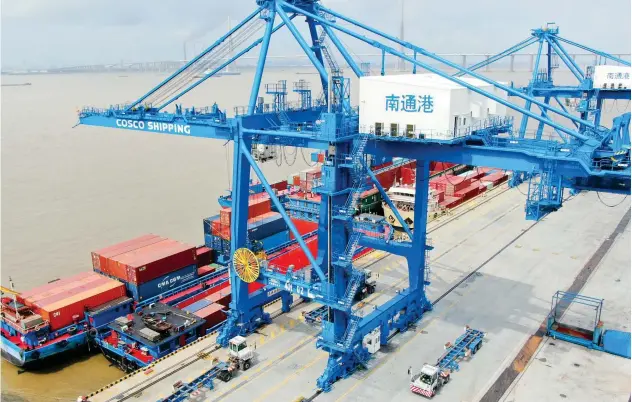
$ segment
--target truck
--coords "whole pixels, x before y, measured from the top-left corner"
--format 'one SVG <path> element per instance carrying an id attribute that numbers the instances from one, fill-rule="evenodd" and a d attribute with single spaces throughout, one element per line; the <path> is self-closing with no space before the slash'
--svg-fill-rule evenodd
<path id="1" fill-rule="evenodd" d="M 217 374 L 217 378 L 225 382 L 230 381 L 234 374 L 239 370 L 246 371 L 251 367 L 254 357 L 254 351 L 248 346 L 244 337 L 240 336 L 236 336 L 229 340 L 229 353 L 227 362 L 224 363 L 219 366 L 220 368 Z"/>
<path id="2" fill-rule="evenodd" d="M 355 298 L 357 301 L 362 300 L 375 292 L 377 283 L 375 279 L 372 276 L 372 272 L 368 269 L 363 269 L 364 276 L 362 285 L 358 289 Z"/>
<path id="3" fill-rule="evenodd" d="M 428 363 L 424 364 L 419 372 L 411 375 L 410 384 L 410 388 L 411 392 L 430 398 L 434 397 L 441 388 L 450 381 L 451 372 L 459 369 L 458 362 L 465 357 L 470 357 L 476 354 L 483 344 L 484 332 L 466 326 L 465 331 L 453 344 L 449 342 L 445 345 L 446 351 L 437 361 L 434 365 Z"/>

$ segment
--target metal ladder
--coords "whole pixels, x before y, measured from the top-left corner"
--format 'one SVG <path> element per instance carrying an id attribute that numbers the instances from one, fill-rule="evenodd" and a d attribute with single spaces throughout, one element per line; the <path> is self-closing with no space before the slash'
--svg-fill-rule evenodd
<path id="1" fill-rule="evenodd" d="M 277 113 L 277 117 L 278 117 L 281 124 L 281 127 L 289 127 L 291 123 L 291 121 L 289 117 L 285 111 L 283 110 L 279 110 Z"/>
<path id="2" fill-rule="evenodd" d="M 349 349 L 353 341 L 355 335 L 359 326 L 359 323 L 361 318 L 357 316 L 351 315 L 349 321 L 344 337 L 344 341 L 343 345 L 345 349 Z"/>
<path id="3" fill-rule="evenodd" d="M 342 301 L 343 308 L 350 309 L 353 303 L 356 294 L 363 280 L 364 274 L 356 269 L 352 269 L 350 278 L 348 283 L 346 292 L 344 298 Z"/>
<path id="4" fill-rule="evenodd" d="M 341 76 L 342 72 L 338 64 L 335 60 L 330 53 L 328 48 L 325 44 L 326 38 L 326 30 L 322 29 L 318 40 L 321 51 L 326 61 L 329 66 L 332 76 Z"/>

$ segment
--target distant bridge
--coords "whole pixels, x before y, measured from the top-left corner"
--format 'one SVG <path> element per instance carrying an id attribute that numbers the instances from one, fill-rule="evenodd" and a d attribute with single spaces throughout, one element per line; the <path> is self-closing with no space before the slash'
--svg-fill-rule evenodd
<path id="1" fill-rule="evenodd" d="M 3 70 L 2 74 L 57 74 L 80 73 L 100 73 L 141 72 L 172 72 L 183 66 L 188 61 L 182 60 L 169 60 L 165 61 L 138 62 L 126 63 L 85 65 L 43 69 Z M 520 53 L 511 55 L 504 60 L 497 62 L 491 67 L 487 67 L 485 71 L 504 71 L 508 72 L 521 71 L 532 71 L 535 61 L 536 53 Z M 296 55 L 292 56 L 268 56 L 269 66 L 302 67 L 311 66 L 305 55 Z M 490 58 L 493 54 L 442 53 L 438 55 L 463 66 L 467 66 Z M 569 54 L 580 66 L 604 64 L 598 55 L 584 53 Z M 356 59 L 376 65 L 380 64 L 381 54 L 354 54 Z M 240 62 L 240 67 L 248 68 L 256 64 L 257 56 L 239 58 L 241 60 L 252 60 L 252 64 Z M 612 54 L 624 60 L 630 60 L 630 53 Z M 397 64 L 393 61 L 391 65 L 395 68 Z"/>

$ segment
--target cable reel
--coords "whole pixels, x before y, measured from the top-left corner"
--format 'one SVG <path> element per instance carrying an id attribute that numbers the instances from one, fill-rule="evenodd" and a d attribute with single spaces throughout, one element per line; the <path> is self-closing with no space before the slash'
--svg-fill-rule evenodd
<path id="1" fill-rule="evenodd" d="M 233 260 L 232 264 L 236 274 L 243 281 L 247 283 L 252 283 L 259 277 L 260 271 L 260 265 L 257 257 L 249 248 L 238 248 L 233 255 Z"/>

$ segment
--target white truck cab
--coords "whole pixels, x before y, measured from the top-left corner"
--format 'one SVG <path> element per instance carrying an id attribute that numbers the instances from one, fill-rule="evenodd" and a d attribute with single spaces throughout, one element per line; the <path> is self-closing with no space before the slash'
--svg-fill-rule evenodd
<path id="1" fill-rule="evenodd" d="M 251 361 L 254 356 L 254 352 L 248 347 L 246 342 L 246 338 L 241 336 L 237 336 L 229 340 L 229 361 L 239 364 L 240 369 L 247 370 L 251 365 Z"/>
<path id="2" fill-rule="evenodd" d="M 411 391 L 429 398 L 432 398 L 442 386 L 448 382 L 450 378 L 450 373 L 447 371 L 443 371 L 439 368 L 425 363 L 421 370 L 418 374 L 414 374 L 411 378 L 410 387 Z"/>

